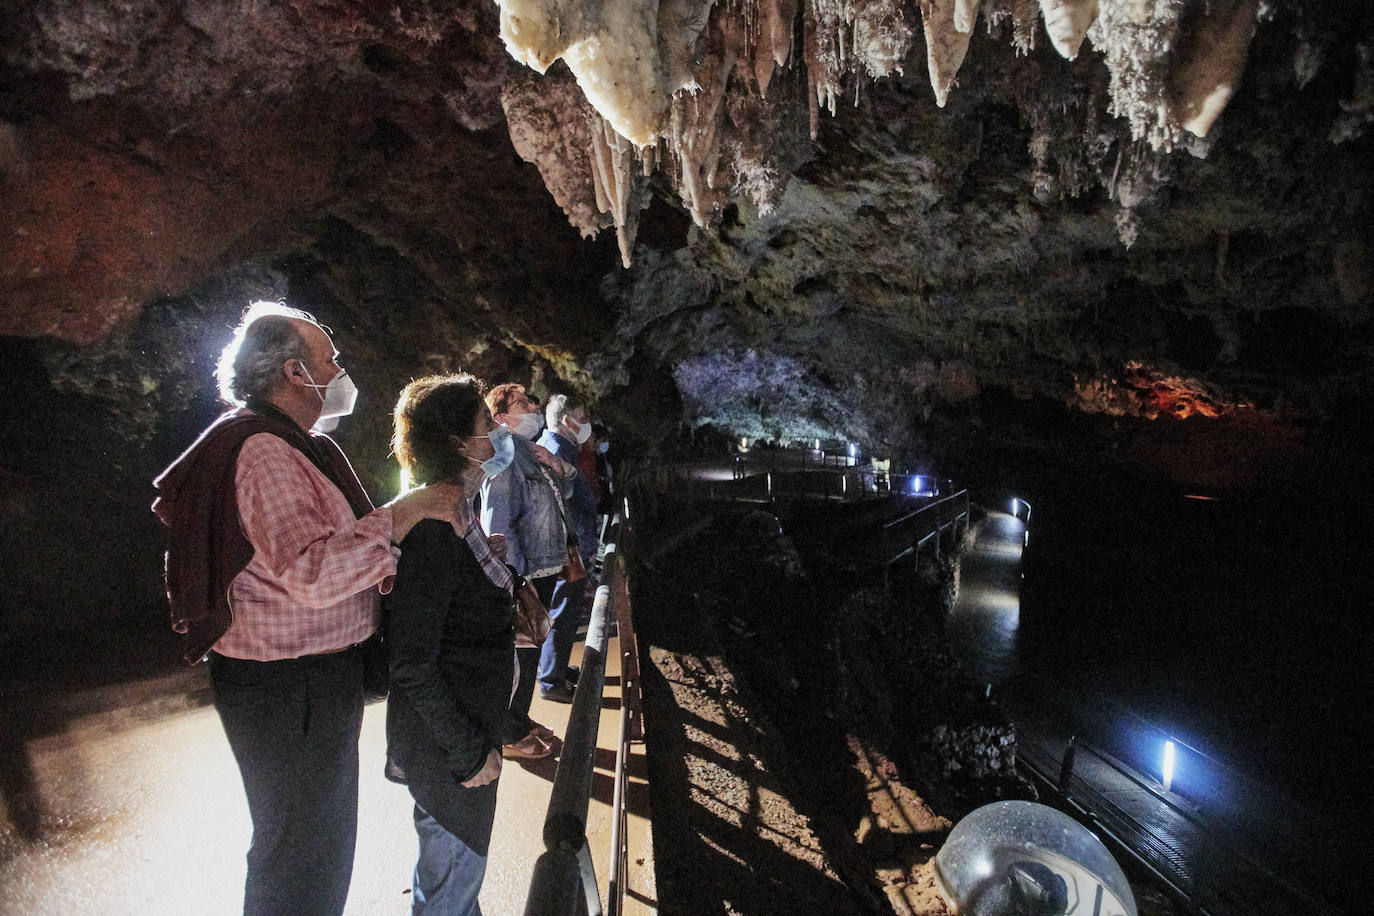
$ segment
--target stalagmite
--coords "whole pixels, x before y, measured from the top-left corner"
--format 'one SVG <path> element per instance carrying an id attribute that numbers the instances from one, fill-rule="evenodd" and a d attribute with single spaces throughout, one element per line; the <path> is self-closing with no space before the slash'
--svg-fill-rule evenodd
<path id="1" fill-rule="evenodd" d="M 1183 128 L 1199 137 L 1205 136 L 1234 93 L 1243 71 L 1250 42 L 1255 31 L 1258 0 L 1214 0 L 1201 20 L 1188 35 L 1188 41 L 1180 55 L 1181 59 L 1170 75 L 1170 94 L 1175 116 Z"/>
<path id="2" fill-rule="evenodd" d="M 1075 60 L 1088 30 L 1098 16 L 1098 0 L 1039 0 L 1047 32 L 1052 44 L 1061 56 L 1069 60 Z"/>
<path id="3" fill-rule="evenodd" d="M 926 38 L 929 75 L 938 106 L 944 107 L 956 74 L 967 52 L 972 30 L 971 4 L 966 0 L 919 0 Z M 968 21 L 968 31 L 962 31 L 957 27 L 960 21 Z"/>

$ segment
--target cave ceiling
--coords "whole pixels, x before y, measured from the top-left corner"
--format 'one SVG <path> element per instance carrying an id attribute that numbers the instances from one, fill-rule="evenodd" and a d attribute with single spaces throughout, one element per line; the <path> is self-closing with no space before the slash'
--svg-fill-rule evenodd
<path id="1" fill-rule="evenodd" d="M 689 426 L 709 423 L 735 435 L 849 437 L 900 448 L 906 428 L 991 391 L 1107 414 L 1214 418 L 1246 411 L 1320 418 L 1367 394 L 1371 379 L 1371 122 L 1374 118 L 1374 12 L 1356 0 L 975 0 L 754 2 L 465 0 L 414 2 L 0 1 L 0 336 L 34 340 L 53 385 L 70 393 L 145 403 L 161 374 L 204 372 L 203 355 L 169 356 L 207 321 L 228 324 L 247 297 L 287 295 L 319 310 L 363 356 L 398 361 L 397 377 L 462 365 L 486 375 L 571 385 L 606 402 L 652 388 Z M 152 320 L 174 319 L 184 336 L 147 347 Z"/>

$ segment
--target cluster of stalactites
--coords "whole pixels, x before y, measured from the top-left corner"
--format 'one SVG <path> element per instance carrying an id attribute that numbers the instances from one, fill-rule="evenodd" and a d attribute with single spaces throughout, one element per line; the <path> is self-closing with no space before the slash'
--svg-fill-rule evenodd
<path id="1" fill-rule="evenodd" d="M 910 0 L 627 0 L 500 0 L 502 36 L 511 55 L 541 73 L 561 56 L 598 117 L 586 132 L 597 201 L 616 226 L 626 263 L 633 244 L 636 207 L 631 162 L 637 158 L 642 173 L 665 167 L 676 180 L 682 201 L 699 225 L 706 225 L 724 204 L 722 151 L 735 127 L 727 116 L 727 87 L 766 98 L 779 69 L 800 59 L 805 68 L 812 138 L 817 134 L 820 109 L 834 113 L 847 83 L 856 94 L 865 81 L 899 73 L 913 42 Z M 944 107 L 964 60 L 980 13 L 991 27 L 1010 18 L 1018 51 L 1028 51 L 1039 19 L 1052 46 L 1067 60 L 1076 60 L 1086 40 L 1103 54 L 1111 75 L 1112 113 L 1128 121 L 1133 138 L 1169 150 L 1185 131 L 1204 137 L 1237 86 L 1257 18 L 1260 0 L 914 0 L 923 24 L 929 77 L 938 106 Z"/>

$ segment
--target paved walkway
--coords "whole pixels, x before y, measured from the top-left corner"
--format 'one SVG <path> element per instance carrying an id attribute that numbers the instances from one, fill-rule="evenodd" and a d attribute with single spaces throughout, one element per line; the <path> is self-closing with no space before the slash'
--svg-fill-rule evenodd
<path id="1" fill-rule="evenodd" d="M 1018 518 L 1004 512 L 990 512 L 975 532 L 971 545 L 962 556 L 958 596 L 947 626 L 951 645 L 977 681 L 1000 686 L 1018 672 L 1020 661 L 1017 643 L 1020 620 L 1021 559 L 1026 540 L 1026 524 Z"/>
<path id="2" fill-rule="evenodd" d="M 215 712 L 207 706 L 172 712 L 143 708 L 76 718 L 63 732 L 26 742 L 31 798 L 38 798 L 37 839 L 24 839 L 13 812 L 0 811 L 0 914 L 34 916 L 194 914 L 212 916 L 239 913 L 250 826 L 238 774 Z M 359 916 L 408 912 L 415 845 L 408 791 L 383 779 L 385 703 L 367 708 L 362 733 L 359 839 L 347 913 Z M 498 811 L 481 904 L 487 916 L 522 914 L 533 863 L 543 850 L 541 831 L 556 761 L 550 758 L 522 765 L 507 760 L 501 779 Z M 619 643 L 611 639 L 588 832 L 604 901 L 619 695 Z M 656 911 L 643 745 L 638 745 L 630 764 L 628 914 Z M 562 735 L 569 707 L 535 699 L 532 716 Z"/>

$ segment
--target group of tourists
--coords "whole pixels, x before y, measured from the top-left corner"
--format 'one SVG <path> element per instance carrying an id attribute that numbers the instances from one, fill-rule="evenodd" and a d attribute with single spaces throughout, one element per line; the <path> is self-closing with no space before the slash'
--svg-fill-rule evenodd
<path id="1" fill-rule="evenodd" d="M 241 774 L 253 827 L 244 897 L 245 914 L 340 914 L 350 883 L 357 827 L 358 747 L 365 698 L 388 691 L 386 776 L 409 787 L 419 848 L 411 904 L 414 914 L 477 914 L 503 758 L 536 759 L 558 751 L 559 737 L 529 716 L 535 688 L 547 700 L 570 703 L 579 670 L 569 664 L 597 546 L 598 493 L 606 490 L 586 407 L 571 395 L 552 395 L 542 411 L 524 386 L 508 382 L 489 389 L 469 374 L 430 376 L 406 384 L 395 406 L 392 448 L 410 485 L 393 501 L 375 508 L 343 453 L 321 430 L 352 411 L 357 392 L 327 331 L 310 315 L 277 302 L 249 306 L 216 370 L 222 399 L 232 407 L 158 478 L 155 511 L 168 526 L 167 586 L 174 628 L 184 636 L 188 662 L 208 661 L 214 702 Z"/>

